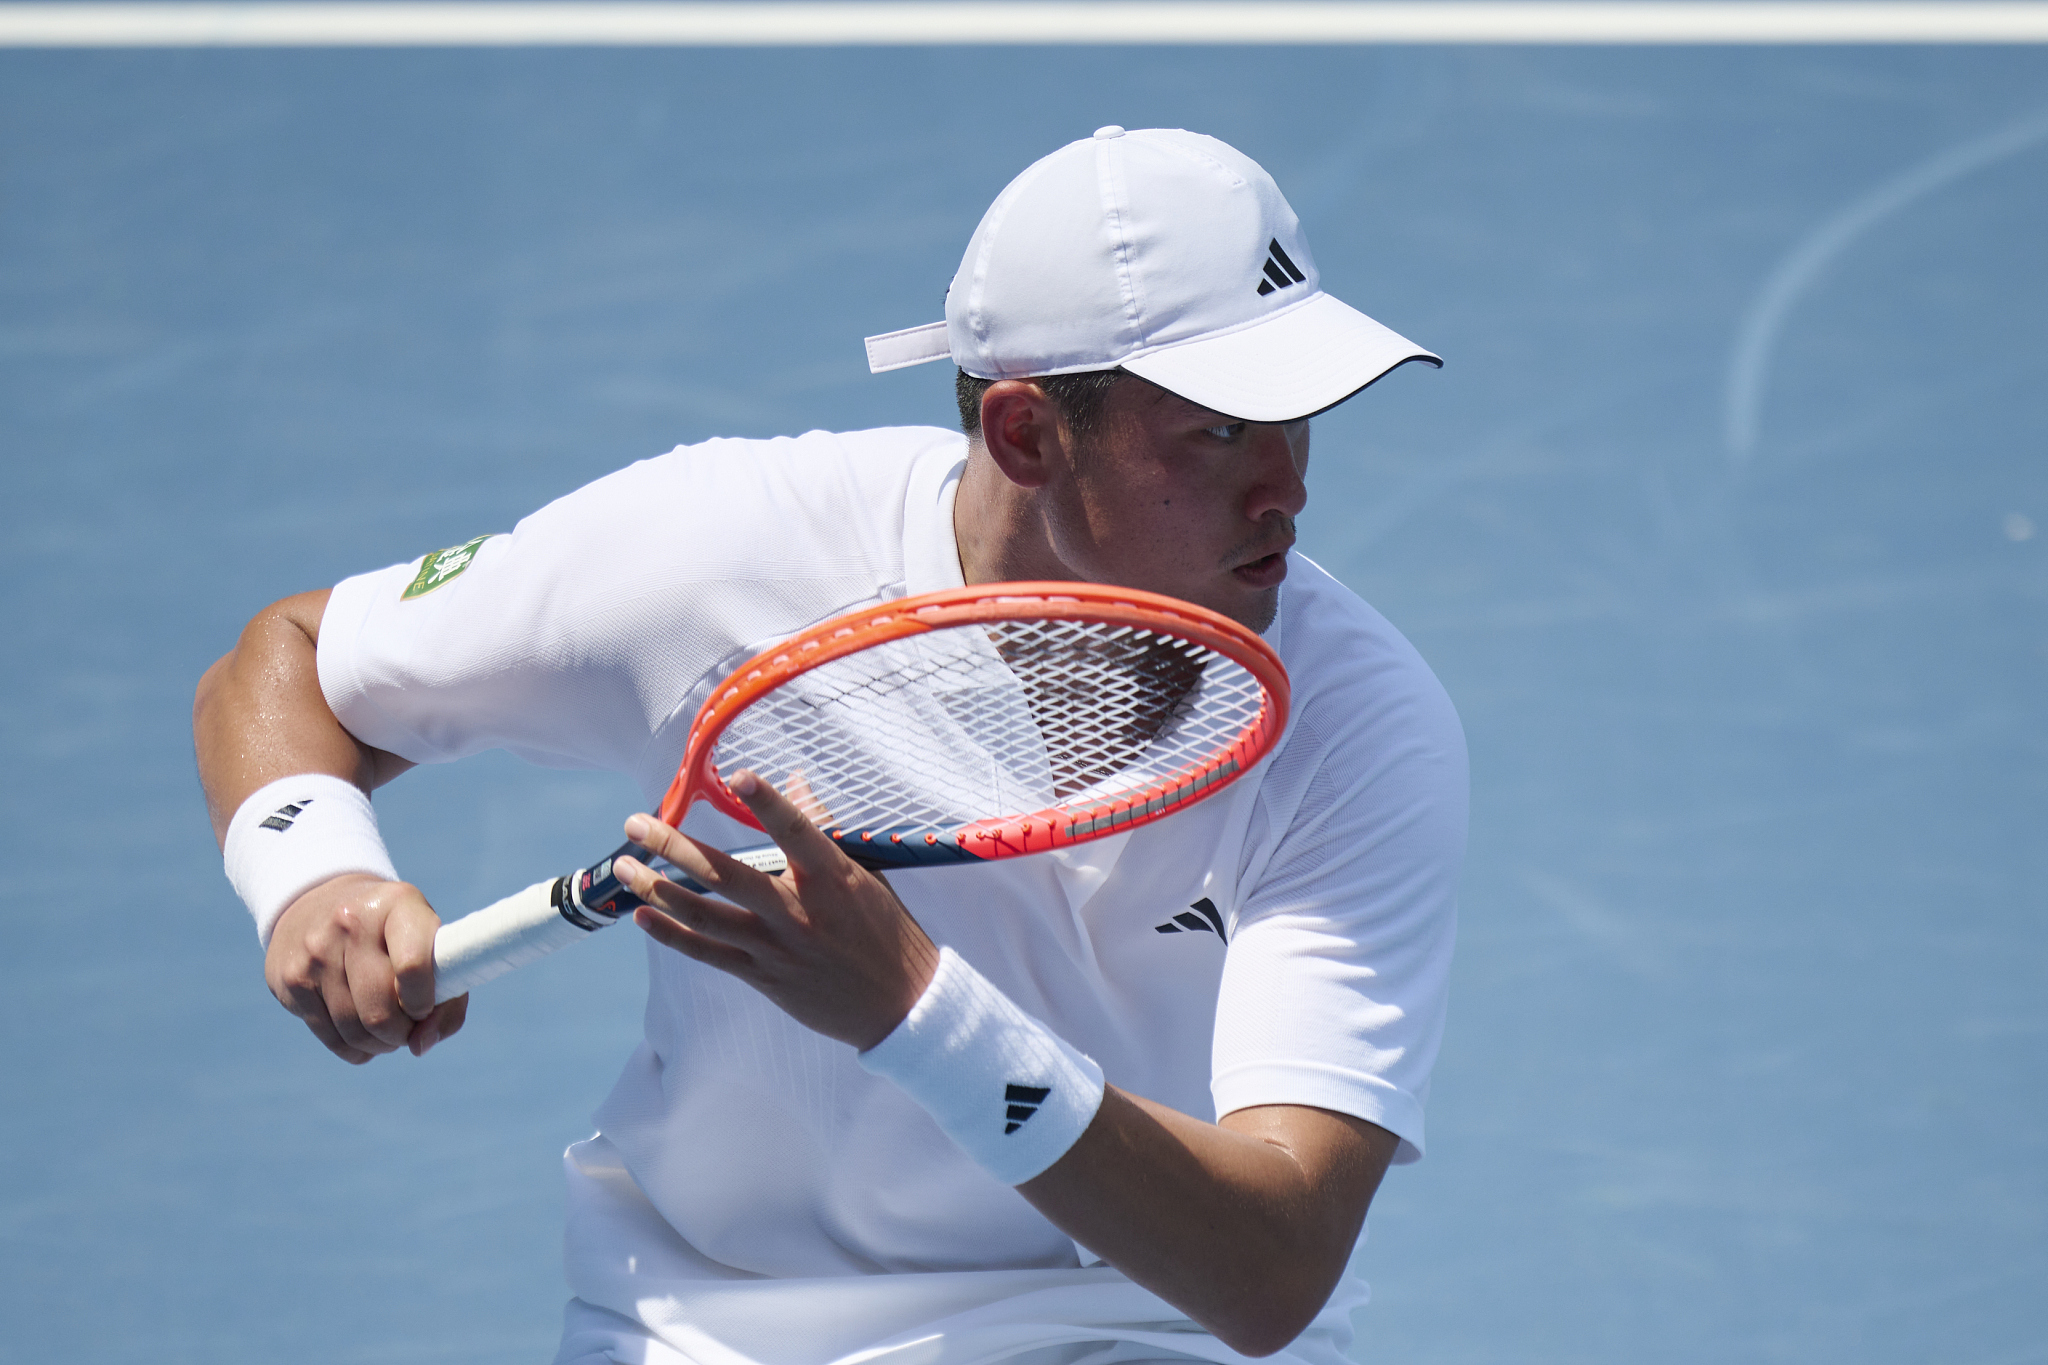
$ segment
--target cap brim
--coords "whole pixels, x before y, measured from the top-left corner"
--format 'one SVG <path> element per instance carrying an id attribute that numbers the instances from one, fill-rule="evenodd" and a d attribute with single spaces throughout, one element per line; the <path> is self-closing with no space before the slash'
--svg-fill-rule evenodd
<path id="1" fill-rule="evenodd" d="M 1333 407 L 1409 360 L 1441 366 L 1440 358 L 1330 295 L 1319 293 L 1295 307 L 1238 331 L 1154 350 L 1123 360 L 1120 367 L 1195 403 L 1240 420 L 1263 423 L 1297 421 Z"/>

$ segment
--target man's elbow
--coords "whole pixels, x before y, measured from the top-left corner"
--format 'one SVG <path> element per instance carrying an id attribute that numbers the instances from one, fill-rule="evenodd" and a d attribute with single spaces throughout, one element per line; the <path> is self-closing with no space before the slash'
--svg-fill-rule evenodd
<path id="1" fill-rule="evenodd" d="M 1267 1357 L 1280 1351 L 1301 1336 L 1325 1306 L 1335 1283 L 1325 1286 L 1321 1294 L 1303 1294 L 1299 1280 L 1284 1284 L 1279 1276 L 1265 1276 L 1246 1283 L 1243 1290 L 1217 1319 L 1203 1323 L 1222 1344 L 1247 1357 Z"/>
<path id="2" fill-rule="evenodd" d="M 1221 1343 L 1242 1355 L 1255 1358 L 1263 1358 L 1277 1353 L 1301 1335 L 1315 1315 L 1310 1314 L 1307 1318 L 1249 1322 L 1213 1327 L 1212 1332 Z"/>
<path id="3" fill-rule="evenodd" d="M 222 679 L 231 665 L 234 655 L 231 651 L 218 659 L 206 669 L 196 685 L 193 703 L 193 717 L 195 732 L 222 685 Z"/>

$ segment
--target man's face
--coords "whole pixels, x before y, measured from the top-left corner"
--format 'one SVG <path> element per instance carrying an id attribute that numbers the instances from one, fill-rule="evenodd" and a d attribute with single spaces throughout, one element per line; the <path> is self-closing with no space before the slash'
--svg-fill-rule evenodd
<path id="1" fill-rule="evenodd" d="M 1066 476 L 1047 492 L 1055 554 L 1081 579 L 1155 591 L 1206 606 L 1259 631 L 1271 624 L 1286 571 L 1286 552 L 1295 540 L 1294 519 L 1306 504 L 1309 421 L 1277 425 L 1248 424 L 1223 416 L 1141 380 L 1125 379 L 1107 393 L 1101 426 L 1074 451 Z"/>

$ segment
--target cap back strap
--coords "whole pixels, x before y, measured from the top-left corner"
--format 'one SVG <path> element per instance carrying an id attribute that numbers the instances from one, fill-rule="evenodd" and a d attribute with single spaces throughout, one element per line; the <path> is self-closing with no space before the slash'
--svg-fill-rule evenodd
<path id="1" fill-rule="evenodd" d="M 942 321 L 865 338 L 865 344 L 871 373 L 880 373 L 932 361 L 950 358 L 951 352 L 946 323 Z"/>

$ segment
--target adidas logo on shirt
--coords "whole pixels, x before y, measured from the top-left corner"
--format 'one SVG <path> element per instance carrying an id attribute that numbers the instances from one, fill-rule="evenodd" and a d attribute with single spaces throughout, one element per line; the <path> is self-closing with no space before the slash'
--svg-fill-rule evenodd
<path id="1" fill-rule="evenodd" d="M 1211 899 L 1204 897 L 1193 904 L 1188 911 L 1181 912 L 1166 922 L 1155 926 L 1155 932 L 1163 934 L 1178 933 L 1184 930 L 1198 932 L 1211 932 L 1227 942 L 1220 913 Z"/>
<path id="2" fill-rule="evenodd" d="M 1261 296 L 1305 282 L 1305 275 L 1292 261 L 1277 240 L 1273 239 L 1269 244 L 1269 253 L 1263 268 L 1264 277 L 1258 284 L 1257 293 Z"/>
<path id="3" fill-rule="evenodd" d="M 263 820 L 258 827 L 280 832 L 287 830 L 292 827 L 294 819 L 302 813 L 304 807 L 312 804 L 312 799 L 308 798 L 296 803 L 289 803 L 279 808 L 277 812 Z"/>
<path id="4" fill-rule="evenodd" d="M 1004 1130 L 1005 1136 L 1015 1132 L 1036 1113 L 1050 1093 L 1050 1088 L 1028 1086 L 1011 1083 L 1006 1086 L 1007 1122 Z"/>

